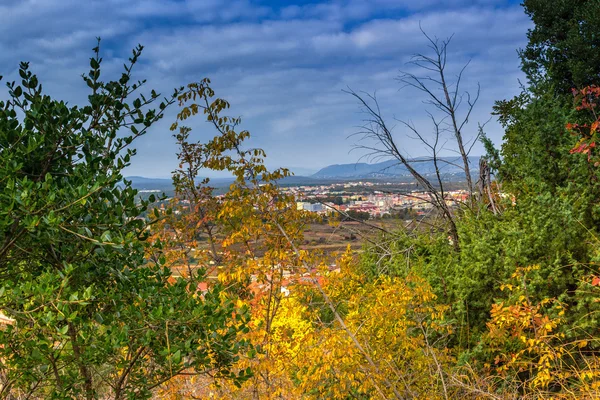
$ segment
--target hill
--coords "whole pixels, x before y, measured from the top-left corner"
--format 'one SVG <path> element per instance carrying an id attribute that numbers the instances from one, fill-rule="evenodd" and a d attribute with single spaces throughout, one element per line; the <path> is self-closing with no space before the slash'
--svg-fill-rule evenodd
<path id="1" fill-rule="evenodd" d="M 337 179 L 344 178 L 348 179 L 367 178 L 401 177 L 410 175 L 409 171 L 396 160 L 390 160 L 372 164 L 364 163 L 340 164 L 331 165 L 321 169 L 310 177 L 317 179 Z M 455 157 L 441 157 L 439 165 L 443 177 L 448 179 L 464 177 L 464 173 L 460 167 L 462 161 Z M 412 160 L 415 170 L 423 175 L 430 175 L 435 173 L 435 167 L 433 161 L 423 158 L 417 158 Z M 478 165 L 479 157 L 470 157 L 469 160 L 472 166 Z"/>

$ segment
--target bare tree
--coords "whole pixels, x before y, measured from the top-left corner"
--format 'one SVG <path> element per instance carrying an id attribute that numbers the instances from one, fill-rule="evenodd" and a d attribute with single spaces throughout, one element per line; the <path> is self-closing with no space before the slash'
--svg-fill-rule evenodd
<path id="1" fill-rule="evenodd" d="M 478 185 L 478 197 L 481 202 L 486 202 L 486 196 L 489 202 L 488 206 L 496 216 L 499 212 L 498 207 L 494 198 L 494 191 L 492 185 L 491 173 L 491 169 L 487 159 L 485 157 L 481 157 L 479 165 L 479 179 L 477 183 Z"/>
<path id="2" fill-rule="evenodd" d="M 471 195 L 473 194 L 473 186 L 468 158 L 472 145 L 467 151 L 462 129 L 468 124 L 470 116 L 479 98 L 480 88 L 478 83 L 476 93 L 473 97 L 468 91 L 462 92 L 460 87 L 464 71 L 468 68 L 469 62 L 465 64 L 456 77 L 455 82 L 450 82 L 446 77 L 447 49 L 452 37 L 442 41 L 436 38 L 432 38 L 420 29 L 429 42 L 428 46 L 432 51 L 433 55 L 415 54 L 410 63 L 428 72 L 423 77 L 404 71 L 398 79 L 406 86 L 415 88 L 425 93 L 428 99 L 424 103 L 431 105 L 442 113 L 443 117 L 439 124 L 445 124 L 447 129 L 451 131 L 455 138 L 459 154 L 462 159 L 468 189 Z M 458 114 L 464 99 L 466 102 L 466 107 L 462 117 Z M 473 139 L 472 143 L 477 142 Z"/>
<path id="3" fill-rule="evenodd" d="M 443 195 L 443 188 L 437 188 L 428 178 L 421 174 L 414 168 L 413 161 L 403 155 L 396 144 L 391 130 L 387 125 L 382 115 L 377 99 L 374 95 L 366 94 L 361 95 L 351 90 L 345 91 L 358 99 L 367 117 L 357 134 L 362 136 L 362 139 L 369 139 L 376 142 L 375 146 L 382 146 L 380 147 L 374 147 L 367 145 L 358 145 L 357 147 L 371 151 L 367 156 L 378 157 L 389 157 L 397 159 L 409 172 L 414 178 L 424 189 L 427 193 L 429 198 L 427 201 L 440 212 L 449 223 L 449 230 L 455 250 L 459 250 L 458 237 L 458 233 L 452 212 Z M 439 170 L 436 176 L 441 177 Z M 437 156 L 435 162 L 437 170 Z"/>
<path id="4" fill-rule="evenodd" d="M 433 108 L 433 112 L 426 110 L 433 126 L 433 136 L 424 134 L 410 121 L 396 120 L 408 133 L 409 137 L 419 140 L 429 153 L 429 157 L 411 160 L 402 150 L 383 116 L 376 96 L 364 92 L 358 93 L 350 89 L 345 91 L 356 98 L 366 116 L 357 134 L 362 138 L 356 147 L 367 151 L 366 158 L 389 158 L 396 159 L 400 165 L 404 166 L 413 177 L 424 189 L 428 195 L 430 204 L 448 221 L 450 235 L 455 249 L 459 251 L 458 234 L 454 218 L 444 187 L 442 170 L 445 165 L 452 165 L 464 171 L 470 206 L 474 204 L 474 189 L 469 162 L 469 155 L 482 130 L 478 130 L 476 136 L 471 141 L 465 140 L 463 133 L 480 95 L 479 83 L 475 95 L 461 89 L 463 75 L 469 63 L 466 63 L 453 79 L 449 79 L 446 72 L 448 47 L 452 37 L 442 41 L 431 37 L 421 30 L 429 43 L 428 47 L 431 51 L 431 55 L 415 54 L 409 63 L 424 71 L 423 76 L 408 72 L 402 72 L 398 79 L 405 87 L 412 87 L 426 94 L 425 104 Z M 432 162 L 436 173 L 433 178 L 418 172 L 415 165 L 420 162 Z M 452 151 L 457 153 L 458 157 L 456 161 L 440 156 L 442 151 Z M 446 147 L 447 141 L 443 138 L 448 133 L 457 145 L 451 148 Z"/>

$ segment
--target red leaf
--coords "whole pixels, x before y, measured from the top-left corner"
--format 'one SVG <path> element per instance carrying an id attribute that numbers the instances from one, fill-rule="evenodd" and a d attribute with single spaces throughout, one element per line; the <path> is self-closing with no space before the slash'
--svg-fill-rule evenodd
<path id="1" fill-rule="evenodd" d="M 576 153 L 585 153 L 587 148 L 588 148 L 588 144 L 584 143 L 570 150 L 570 152 L 571 154 Z"/>
<path id="2" fill-rule="evenodd" d="M 593 276 L 592 283 L 591 281 L 592 286 L 600 286 L 600 277 L 596 276 L 594 278 Z"/>

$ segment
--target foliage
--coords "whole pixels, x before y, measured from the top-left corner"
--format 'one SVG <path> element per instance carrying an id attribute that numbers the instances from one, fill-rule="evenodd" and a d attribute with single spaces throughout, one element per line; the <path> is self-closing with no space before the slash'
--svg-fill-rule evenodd
<path id="1" fill-rule="evenodd" d="M 249 132 L 237 129 L 242 119 L 222 115 L 229 106 L 227 101 L 216 97 L 208 79 L 189 85 L 177 98 L 181 107 L 177 121 L 171 128 L 180 147 L 179 157 L 180 165 L 173 175 L 176 191 L 172 204 L 176 211 L 168 215 L 154 230 L 154 240 L 166 244 L 159 254 L 165 254 L 172 268 L 182 267 L 187 276 L 193 276 L 194 269 L 214 264 L 212 278 L 202 284 L 211 287 L 218 281 L 228 286 L 227 296 L 237 300 L 251 311 L 250 330 L 245 337 L 257 350 L 249 353 L 238 366 L 238 371 L 253 371 L 253 375 L 245 387 L 239 388 L 226 382 L 220 382 L 219 393 L 229 393 L 236 398 L 243 397 L 246 390 L 265 398 L 275 397 L 284 390 L 284 382 L 279 377 L 281 372 L 272 360 L 279 357 L 278 341 L 281 337 L 276 321 L 277 314 L 287 312 L 282 303 L 286 286 L 303 272 L 298 266 L 303 255 L 294 250 L 295 246 L 303 241 L 303 227 L 313 219 L 309 214 L 297 209 L 294 198 L 281 192 L 275 182 L 291 174 L 285 168 L 269 172 L 264 165 L 265 152 L 260 149 L 244 149 L 244 142 L 249 136 Z M 208 179 L 199 180 L 197 175 L 203 168 L 230 172 L 235 178 L 228 191 L 217 199 L 214 195 Z M 192 130 L 179 124 L 196 114 L 203 114 L 217 134 L 205 143 L 191 139 Z M 192 248 L 194 262 L 192 266 L 189 255 Z"/>
<path id="2" fill-rule="evenodd" d="M 596 50 L 599 44 L 600 5 L 596 1 L 582 0 L 525 0 L 523 3 L 524 9 L 535 25 L 528 33 L 529 44 L 520 52 L 524 69 L 530 82 L 536 85 L 543 82 L 551 83 L 557 93 L 567 94 L 574 88 L 580 88 L 593 84 L 597 84 L 600 73 L 600 57 Z"/>
<path id="3" fill-rule="evenodd" d="M 354 265 L 350 251 L 337 259 L 342 271 L 329 272 L 322 266 L 320 279 L 325 295 L 342 308 L 345 327 L 356 334 L 351 337 L 335 318 L 322 318 L 325 305 L 322 295 L 315 286 L 309 283 L 298 284 L 290 287 L 290 295 L 282 299 L 279 311 L 273 321 L 272 342 L 269 348 L 268 364 L 260 362 L 254 366 L 255 375 L 269 376 L 277 389 L 269 393 L 260 390 L 266 384 L 259 379 L 248 382 L 240 391 L 222 388 L 218 394 L 224 398 L 253 398 L 262 392 L 261 398 L 329 398 L 336 399 L 384 397 L 389 398 L 403 398 L 407 396 L 419 398 L 443 398 L 444 375 L 441 369 L 453 360 L 444 349 L 443 342 L 450 329 L 443 316 L 445 307 L 437 305 L 428 285 L 423 279 L 413 276 L 406 280 L 384 277 L 370 283 L 352 271 Z M 354 340 L 358 341 L 368 353 L 371 363 L 365 358 L 365 354 L 355 345 Z"/>
<path id="4" fill-rule="evenodd" d="M 558 186 L 564 185 L 571 179 L 578 176 L 582 168 L 577 168 L 577 160 L 573 157 L 569 157 L 568 149 L 572 147 L 574 140 L 565 130 L 565 125 L 570 118 L 571 110 L 571 99 L 563 98 L 556 99 L 551 93 L 546 93 L 537 97 L 523 95 L 512 100 L 496 103 L 495 112 L 505 127 L 504 140 L 501 150 L 502 162 L 498 169 L 499 175 L 502 179 L 504 185 L 515 183 L 509 190 L 519 192 L 532 187 L 532 190 L 553 190 Z M 545 168 L 538 168 L 543 164 Z"/>
<path id="5" fill-rule="evenodd" d="M 598 129 L 600 125 L 600 118 L 596 111 L 598 104 L 598 99 L 600 96 L 600 89 L 596 86 L 584 87 L 581 91 L 574 90 L 575 99 L 579 104 L 576 110 L 585 110 L 590 114 L 592 122 L 574 123 L 568 123 L 565 128 L 580 139 L 570 151 L 571 154 L 578 153 L 587 155 L 587 162 L 593 161 L 594 167 L 600 166 L 598 159 L 596 147 L 598 143 Z"/>
<path id="6" fill-rule="evenodd" d="M 438 304 L 426 281 L 412 274 L 403 279 L 383 276 L 371 281 L 356 273 L 352 263 L 341 260 L 341 272 L 330 274 L 324 286 L 327 293 L 336 303 L 344 306 L 344 320 L 350 330 L 356 334 L 356 339 L 366 348 L 373 360 L 373 365 L 366 362 L 356 347 L 352 346 L 346 333 L 333 323 L 317 324 L 317 345 L 307 346 L 308 354 L 303 357 L 305 368 L 298 373 L 306 392 L 317 398 L 348 398 L 348 392 L 370 397 L 405 398 L 443 398 L 445 389 L 442 368 L 452 361 L 444 349 L 445 338 L 451 331 L 451 327 L 444 318 L 446 307 Z"/>
<path id="7" fill-rule="evenodd" d="M 600 387 L 600 361 L 595 352 L 590 350 L 598 346 L 597 338 L 589 337 L 582 339 L 570 340 L 564 332 L 568 310 L 565 304 L 554 298 L 545 298 L 537 302 L 532 302 L 529 274 L 540 269 L 539 265 L 518 269 L 512 276 L 510 282 L 502 285 L 502 289 L 508 292 L 508 298 L 492 307 L 491 318 L 488 324 L 489 331 L 484 340 L 493 359 L 493 367 L 488 363 L 486 368 L 493 368 L 502 385 L 509 385 L 526 397 L 563 397 L 594 398 L 598 396 Z M 571 325 L 567 328 L 572 331 L 578 329 L 577 325 Z"/>
<path id="8" fill-rule="evenodd" d="M 371 215 L 367 212 L 353 210 L 349 210 L 344 213 L 346 214 L 348 219 L 352 220 L 365 221 L 369 219 Z"/>
<path id="9" fill-rule="evenodd" d="M 341 399 L 400 398 L 592 398 L 600 396 L 599 323 L 600 308 L 598 143 L 598 99 L 597 24 L 600 8 L 594 1 L 524 0 L 525 9 L 535 23 L 521 56 L 530 84 L 515 98 L 497 103 L 495 112 L 506 131 L 500 151 L 483 138 L 496 181 L 488 184 L 489 198 L 498 203 L 492 211 L 488 199 L 472 196 L 466 204 L 449 206 L 442 185 L 434 188 L 426 177 L 412 173 L 429 191 L 448 227 L 431 218 L 412 221 L 367 243 L 359 255 L 348 250 L 329 258 L 317 251 L 302 250 L 303 230 L 318 217 L 297 209 L 294 197 L 281 191 L 277 182 L 291 174 L 285 169 L 267 170 L 264 150 L 247 147 L 251 133 L 240 128 L 242 119 L 225 115 L 230 103 L 216 96 L 207 78 L 177 90 L 154 110 L 150 106 L 161 97 L 154 91 L 131 100 L 145 83 L 130 84 L 131 71 L 142 50 L 137 48 L 119 81 L 101 82 L 99 48 L 84 79 L 90 88 L 89 105 L 75 108 L 46 96 L 26 63 L 21 65 L 22 84 L 8 83 L 10 100 L 0 104 L 0 310 L 12 319 L 0 332 L 0 398 L 222 398 L 226 399 L 323 398 Z M 179 147 L 179 165 L 172 175 L 176 194 L 167 204 L 141 200 L 120 173 L 135 153 L 130 147 L 176 101 L 181 109 L 170 129 Z M 365 127 L 368 136 L 378 139 L 389 154 L 410 165 L 396 146 L 373 97 L 368 102 L 353 92 L 372 119 Z M 207 169 L 229 172 L 235 179 L 226 192 L 218 196 L 209 179 L 198 178 Z M 417 56 L 417 65 L 432 66 L 442 78 L 447 42 L 430 41 L 438 57 Z M 213 133 L 206 142 L 183 123 L 201 115 Z M 445 102 L 432 100 L 454 121 L 460 94 Z M 421 78 L 407 74 L 402 78 L 432 94 Z M 460 146 L 462 125 L 454 123 L 453 131 Z M 369 214 L 347 213 L 352 220 L 367 220 Z M 433 119 L 438 139 L 445 126 Z M 436 155 L 437 144 L 421 140 Z M 474 102 L 468 99 L 467 123 Z"/>
<path id="10" fill-rule="evenodd" d="M 70 106 L 43 93 L 41 84 L 24 62 L 20 68 L 21 85 L 8 83 L 10 100 L 0 103 L 0 264 L 2 276 L 0 292 L 0 309 L 15 321 L 0 332 L 0 367 L 3 397 L 70 398 L 148 398 L 153 388 L 184 370 L 199 373 L 209 372 L 242 380 L 244 375 L 231 375 L 230 368 L 246 345 L 237 335 L 245 328 L 247 310 L 221 297 L 222 286 L 202 295 L 184 280 L 173 278 L 161 259 L 149 263 L 144 259 L 147 222 L 137 217 L 148 208 L 148 202 L 137 203 L 136 193 L 120 174 L 135 153 L 129 145 L 162 117 L 166 108 L 175 101 L 179 91 L 164 99 L 157 109 L 148 108 L 161 97 L 152 90 L 149 95 L 137 94 L 145 81 L 131 83 L 131 72 L 142 50 L 141 46 L 134 50 L 125 71 L 117 81 L 101 82 L 99 47 L 94 49 L 90 72 L 82 78 L 90 88 L 89 103 L 82 107 Z"/>
<path id="11" fill-rule="evenodd" d="M 500 285 L 508 280 L 518 266 L 536 263 L 544 267 L 538 272 L 534 284 L 536 301 L 546 297 L 562 296 L 564 301 L 574 301 L 574 293 L 563 293 L 566 288 L 574 287 L 589 272 L 584 265 L 579 264 L 574 260 L 588 260 L 594 250 L 583 238 L 588 235 L 587 230 L 578 222 L 579 216 L 573 213 L 571 201 L 547 195 L 535 197 L 535 201 L 527 199 L 512 205 L 509 199 L 505 199 L 505 211 L 497 216 L 485 209 L 476 215 L 465 215 L 458 220 L 461 248 L 465 250 L 458 258 L 453 252 L 445 234 L 431 231 L 414 231 L 409 234 L 400 232 L 369 245 L 362 257 L 361 268 L 362 273 L 372 277 L 382 274 L 400 277 L 416 272 L 426 277 L 441 302 L 452 306 L 450 314 L 457 324 L 455 340 L 466 350 L 477 343 L 481 334 L 485 331 L 491 307 L 501 294 Z M 571 314 L 573 320 L 584 316 Z"/>

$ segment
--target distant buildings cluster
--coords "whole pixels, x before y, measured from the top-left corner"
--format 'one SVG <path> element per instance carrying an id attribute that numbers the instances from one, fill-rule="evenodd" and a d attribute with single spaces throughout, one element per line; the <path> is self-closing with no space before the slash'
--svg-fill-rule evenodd
<path id="1" fill-rule="evenodd" d="M 319 203 L 315 203 L 305 202 L 300 201 L 296 203 L 297 205 L 297 209 L 299 210 L 303 210 L 313 212 L 322 212 L 327 211 L 327 207 L 323 204 Z"/>
<path id="2" fill-rule="evenodd" d="M 325 213 L 337 210 L 344 212 L 353 211 L 363 213 L 367 213 L 372 217 L 383 217 L 402 210 L 410 210 L 419 215 L 427 213 L 432 207 L 429 201 L 429 195 L 425 192 L 413 191 L 402 193 L 389 193 L 378 190 L 369 189 L 362 192 L 356 189 L 363 187 L 368 188 L 375 185 L 371 182 L 350 182 L 316 186 L 298 186 L 283 189 L 297 198 L 297 209 L 319 213 Z M 445 192 L 447 204 L 452 207 L 467 200 L 468 192 L 463 190 Z M 352 188 L 353 192 L 349 193 L 348 188 Z M 384 184 L 376 184 L 378 188 Z"/>

